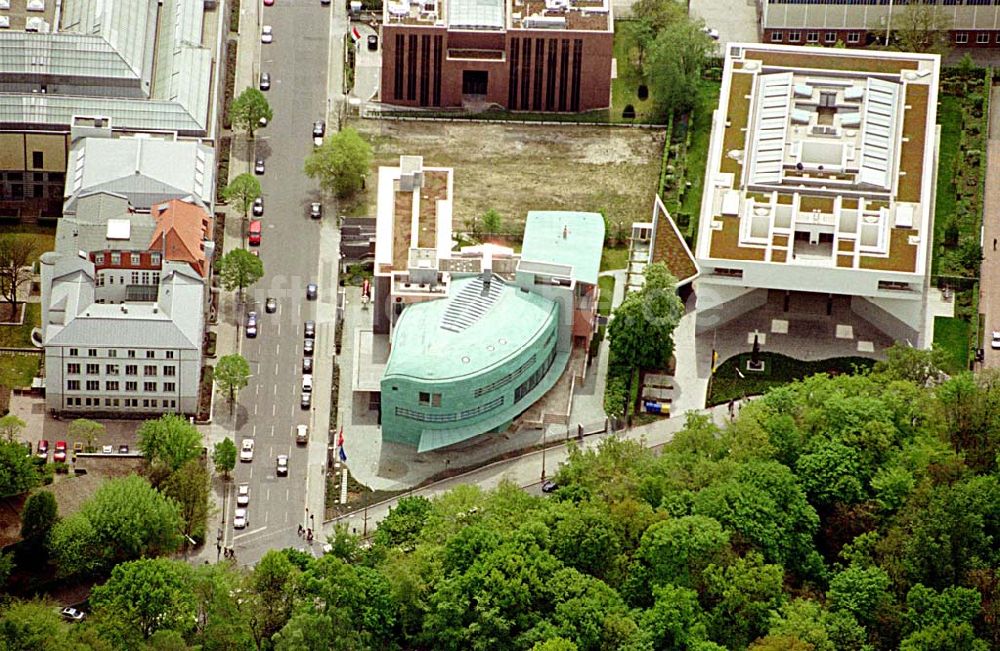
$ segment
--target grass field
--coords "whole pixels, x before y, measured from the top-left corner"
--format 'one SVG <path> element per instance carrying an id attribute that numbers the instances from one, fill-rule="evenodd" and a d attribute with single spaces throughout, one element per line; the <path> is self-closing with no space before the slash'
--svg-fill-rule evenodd
<path id="1" fill-rule="evenodd" d="M 600 297 L 598 307 L 598 314 L 605 316 L 610 315 L 615 286 L 616 282 L 614 276 L 602 276 L 598 278 L 598 283 L 600 290 Z"/>
<path id="2" fill-rule="evenodd" d="M 0 326 L 0 347 L 9 348 L 26 348 L 33 347 L 30 338 L 30 334 L 33 328 L 41 325 L 41 306 L 36 303 L 29 303 L 25 305 L 26 312 L 23 325 L 17 326 Z"/>
<path id="3" fill-rule="evenodd" d="M 11 388 L 27 387 L 31 385 L 31 381 L 38 373 L 42 356 L 16 354 L 12 355 L 4 354 L 0 356 L 0 386 L 5 386 Z"/>
<path id="4" fill-rule="evenodd" d="M 461 231 L 469 218 L 480 217 L 491 208 L 500 212 L 505 225 L 521 225 L 528 210 L 555 210 L 604 211 L 608 217 L 629 222 L 647 220 L 657 185 L 664 134 L 655 130 L 610 127 L 464 123 L 452 122 L 401 122 L 389 120 L 357 120 L 351 124 L 373 145 L 374 160 L 366 191 L 360 194 L 352 206 L 344 205 L 344 214 L 374 216 L 377 190 L 377 168 L 381 165 L 397 165 L 401 154 L 423 156 L 425 166 L 454 168 L 454 230 Z"/>
<path id="5" fill-rule="evenodd" d="M 759 374 L 746 371 L 746 362 L 750 357 L 749 353 L 742 354 L 729 358 L 719 365 L 711 381 L 708 399 L 708 406 L 726 403 L 733 399 L 762 394 L 773 388 L 819 373 L 848 374 L 853 373 L 858 369 L 868 369 L 874 365 L 875 360 L 861 357 L 851 357 L 833 358 L 811 362 L 801 361 L 781 354 L 761 352 L 760 359 L 765 362 L 765 370 Z M 737 369 L 741 369 L 744 377 L 740 378 L 737 373 Z"/>
<path id="6" fill-rule="evenodd" d="M 601 271 L 625 269 L 627 267 L 629 250 L 623 246 L 618 248 L 606 248 L 603 250 L 600 268 Z"/>
<path id="7" fill-rule="evenodd" d="M 970 325 L 967 321 L 961 319 L 948 317 L 935 317 L 934 328 L 934 338 L 933 343 L 947 354 L 948 366 L 944 369 L 949 375 L 968 369 Z"/>
<path id="8" fill-rule="evenodd" d="M 959 98 L 943 95 L 940 100 L 938 115 L 938 122 L 941 127 L 936 197 L 935 202 L 935 229 L 934 237 L 936 251 L 932 258 L 932 273 L 937 273 L 939 255 L 949 217 L 956 213 L 956 190 L 953 180 L 955 157 L 958 152 L 962 123 L 962 113 L 961 102 Z"/>
<path id="9" fill-rule="evenodd" d="M 699 95 L 699 103 L 692 115 L 690 145 L 687 152 L 686 180 L 692 184 L 685 194 L 681 203 L 681 211 L 687 213 L 690 217 L 689 233 L 694 237 L 697 233 L 697 229 L 704 184 L 704 179 L 711 133 L 712 115 L 718 104 L 720 89 L 719 81 L 702 80 Z"/>
<path id="10" fill-rule="evenodd" d="M 612 93 L 611 122 L 656 122 L 660 116 L 656 116 L 654 102 L 649 94 L 644 101 L 638 98 L 638 87 L 646 82 L 634 59 L 635 43 L 633 34 L 637 23 L 629 20 L 616 20 L 613 52 L 617 67 L 617 78 L 612 80 Z M 637 116 L 631 120 L 624 120 L 621 115 L 626 105 L 633 105 Z"/>
<path id="11" fill-rule="evenodd" d="M 7 233 L 14 234 L 17 239 L 32 239 L 35 243 L 35 253 L 33 261 L 37 261 L 41 254 L 54 249 L 55 235 L 55 229 L 50 227 L 18 224 L 0 227 L 0 234 L 5 234 Z"/>

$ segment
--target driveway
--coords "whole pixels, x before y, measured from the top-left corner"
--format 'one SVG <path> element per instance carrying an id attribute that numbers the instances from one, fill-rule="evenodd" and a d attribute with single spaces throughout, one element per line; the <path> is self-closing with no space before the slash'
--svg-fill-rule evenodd
<path id="1" fill-rule="evenodd" d="M 690 16 L 703 19 L 707 26 L 718 30 L 720 34 L 720 48 L 731 42 L 758 42 L 757 15 L 755 4 L 753 0 L 730 0 L 723 2 L 716 0 L 690 0 L 689 5 Z"/>
<path id="2" fill-rule="evenodd" d="M 364 102 L 374 99 L 379 90 L 381 71 L 381 50 L 382 44 L 380 39 L 376 50 L 370 50 L 367 44 L 369 35 L 378 35 L 377 31 L 367 24 L 359 22 L 352 22 L 352 27 L 356 27 L 361 34 L 361 39 L 355 46 L 356 55 L 355 62 L 355 73 L 354 86 L 350 94 L 350 98 L 356 98 Z"/>

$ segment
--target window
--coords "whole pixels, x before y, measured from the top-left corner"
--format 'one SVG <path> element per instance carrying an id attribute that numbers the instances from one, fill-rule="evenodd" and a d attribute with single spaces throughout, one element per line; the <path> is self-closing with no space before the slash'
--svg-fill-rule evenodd
<path id="1" fill-rule="evenodd" d="M 157 392 L 157 382 L 144 382 L 144 392 Z"/>
<path id="2" fill-rule="evenodd" d="M 807 42 L 812 43 L 817 43 L 819 40 L 819 32 L 807 32 L 806 37 Z"/>
<path id="3" fill-rule="evenodd" d="M 91 357 L 96 357 L 97 355 L 97 349 L 88 349 L 88 356 Z"/>
<path id="4" fill-rule="evenodd" d="M 110 358 L 116 358 L 117 356 L 117 350 L 113 349 L 109 349 L 106 355 Z"/>
<path id="5" fill-rule="evenodd" d="M 743 278 L 743 269 L 717 268 L 713 271 L 714 275 L 735 278 Z"/>
<path id="6" fill-rule="evenodd" d="M 106 375 L 119 375 L 119 366 L 116 364 L 107 364 L 105 372 Z"/>
<path id="7" fill-rule="evenodd" d="M 150 407 L 150 400 L 148 399 L 143 399 L 143 407 L 146 408 Z"/>
<path id="8" fill-rule="evenodd" d="M 159 265 L 160 263 L 160 254 L 158 253 L 152 253 L 150 257 L 150 261 L 152 265 Z"/>
<path id="9" fill-rule="evenodd" d="M 426 406 L 430 404 L 430 394 L 426 392 L 419 392 L 419 403 Z"/>
<path id="10" fill-rule="evenodd" d="M 166 392 L 173 392 L 177 389 L 175 383 L 171 382 L 165 382 L 163 386 L 163 391 Z"/>
<path id="11" fill-rule="evenodd" d="M 97 275 L 96 282 L 96 286 L 99 287 L 103 287 L 105 284 L 105 275 L 102 273 Z"/>
<path id="12" fill-rule="evenodd" d="M 783 39 L 783 32 L 779 31 L 775 31 L 771 33 L 771 41 L 780 43 Z"/>
<path id="13" fill-rule="evenodd" d="M 847 44 L 856 44 L 860 42 L 860 32 L 848 32 L 847 37 Z"/>
<path id="14" fill-rule="evenodd" d="M 125 384 L 125 390 L 128 391 L 133 392 L 137 391 L 137 382 L 133 381 L 127 381 Z"/>
<path id="15" fill-rule="evenodd" d="M 86 364 L 86 373 L 89 375 L 96 375 L 100 373 L 100 364 Z"/>
<path id="16" fill-rule="evenodd" d="M 997 33 L 996 38 L 995 40 L 997 44 L 1000 44 L 1000 33 Z"/>
<path id="17" fill-rule="evenodd" d="M 134 376 L 138 374 L 137 369 L 137 365 L 125 365 L 125 374 L 129 376 Z"/>
<path id="18" fill-rule="evenodd" d="M 176 367 L 171 365 L 171 366 L 163 366 L 164 375 L 168 377 L 174 377 L 176 374 Z"/>
<path id="19" fill-rule="evenodd" d="M 149 285 L 150 283 L 150 273 L 148 272 L 142 272 L 141 277 L 141 284 L 145 285 Z"/>
<path id="20" fill-rule="evenodd" d="M 157 376 L 157 367 L 154 365 L 144 365 L 144 376 Z"/>
<path id="21" fill-rule="evenodd" d="M 968 43 L 968 33 L 963 32 L 955 34 L 955 42 L 958 44 L 964 44 Z"/>
<path id="22" fill-rule="evenodd" d="M 78 349 L 76 348 L 70 348 L 69 351 L 69 355 L 72 356 L 78 356 Z"/>
<path id="23" fill-rule="evenodd" d="M 989 44 L 989 34 L 980 32 L 981 33 L 977 33 L 976 40 L 976 44 Z"/>
<path id="24" fill-rule="evenodd" d="M 136 356 L 136 351 L 134 350 L 128 350 L 127 353 L 127 357 L 131 358 L 135 358 Z"/>
<path id="25" fill-rule="evenodd" d="M 135 399 L 126 398 L 124 401 L 124 406 L 127 407 L 137 407 L 138 405 L 138 401 L 139 400 Z"/>
<path id="26" fill-rule="evenodd" d="M 174 359 L 174 351 L 166 351 L 165 355 L 166 359 Z"/>
<path id="27" fill-rule="evenodd" d="M 121 254 L 118 252 L 111 252 L 111 261 L 112 265 L 120 265 L 121 261 Z"/>
<path id="28" fill-rule="evenodd" d="M 132 272 L 131 275 L 131 284 L 135 285 L 139 284 L 139 279 L 140 277 L 139 272 Z"/>
<path id="29" fill-rule="evenodd" d="M 431 406 L 436 407 L 441 407 L 441 394 L 435 392 L 432 396 Z"/>
<path id="30" fill-rule="evenodd" d="M 105 384 L 105 391 L 119 391 L 119 381 L 107 381 Z"/>
<path id="31" fill-rule="evenodd" d="M 139 266 L 141 263 L 141 258 L 140 254 L 136 253 L 132 253 L 130 256 L 130 266 Z"/>
<path id="32" fill-rule="evenodd" d="M 91 391 L 98 391 L 100 383 L 98 380 L 87 380 L 86 383 L 86 390 Z"/>
<path id="33" fill-rule="evenodd" d="M 103 265 L 104 264 L 105 256 L 103 253 L 99 253 L 95 255 L 95 264 L 99 265 Z"/>
<path id="34" fill-rule="evenodd" d="M 80 388 L 80 384 L 79 380 L 67 380 L 67 391 L 78 391 Z"/>
<path id="35" fill-rule="evenodd" d="M 67 374 L 79 374 L 81 366 L 77 363 L 71 363 L 67 365 Z"/>
<path id="36" fill-rule="evenodd" d="M 155 359 L 155 351 L 151 350 L 147 350 L 146 353 L 146 359 Z"/>
<path id="37" fill-rule="evenodd" d="M 800 41 L 801 35 L 799 31 L 790 31 L 788 38 L 789 42 L 796 42 Z"/>
<path id="38" fill-rule="evenodd" d="M 824 39 L 826 43 L 835 43 L 837 39 L 837 35 L 836 32 L 826 32 Z"/>
<path id="39" fill-rule="evenodd" d="M 44 152 L 38 151 L 32 151 L 32 167 L 38 169 L 44 167 Z"/>

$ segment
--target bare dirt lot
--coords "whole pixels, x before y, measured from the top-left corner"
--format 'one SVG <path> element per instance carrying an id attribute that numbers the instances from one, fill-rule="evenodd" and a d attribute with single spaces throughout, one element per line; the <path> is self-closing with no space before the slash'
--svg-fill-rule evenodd
<path id="1" fill-rule="evenodd" d="M 522 223 L 528 210 L 561 210 L 604 211 L 610 218 L 629 222 L 649 219 L 657 183 L 664 133 L 656 130 L 605 127 L 433 122 L 400 122 L 388 120 L 354 120 L 351 125 L 372 143 L 375 161 L 368 188 L 353 212 L 375 216 L 377 166 L 398 164 L 400 154 L 422 155 L 426 166 L 454 167 L 454 214 L 456 228 L 462 228 L 469 217 L 478 217 L 491 208 L 502 214 L 505 224 Z"/>

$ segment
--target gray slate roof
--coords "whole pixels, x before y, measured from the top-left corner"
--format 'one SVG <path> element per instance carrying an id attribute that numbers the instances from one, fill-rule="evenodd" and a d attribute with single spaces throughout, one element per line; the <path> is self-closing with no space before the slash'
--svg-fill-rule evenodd
<path id="1" fill-rule="evenodd" d="M 58 221 L 55 242 L 55 251 L 65 256 L 76 256 L 79 251 L 90 252 L 104 250 L 144 250 L 150 243 L 156 227 L 156 222 L 151 214 L 130 212 L 128 200 L 124 196 L 101 192 L 86 195 L 79 198 L 76 215 L 66 215 Z M 107 225 L 109 219 L 126 220 L 130 221 L 130 239 L 124 240 L 107 238 Z"/>

